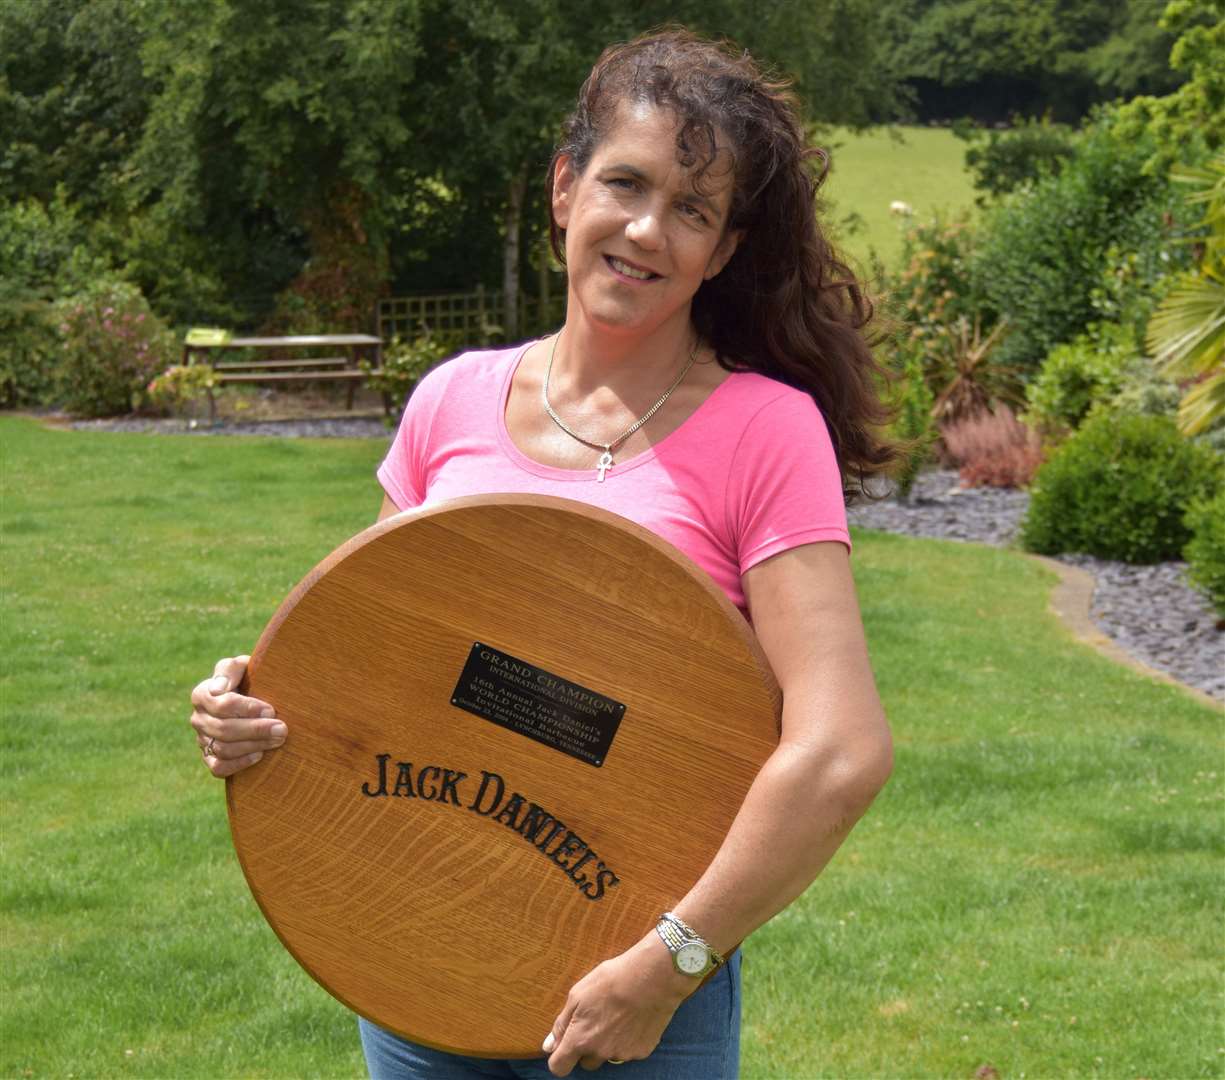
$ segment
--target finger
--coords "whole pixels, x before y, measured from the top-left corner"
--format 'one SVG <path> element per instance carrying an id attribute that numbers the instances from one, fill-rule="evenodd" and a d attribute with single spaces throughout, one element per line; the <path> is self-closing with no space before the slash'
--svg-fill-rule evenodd
<path id="1" fill-rule="evenodd" d="M 263 755 L 257 752 L 238 759 L 222 759 L 212 755 L 205 755 L 204 760 L 206 765 L 215 778 L 224 778 L 234 774 L 258 762 Z"/>
<path id="2" fill-rule="evenodd" d="M 220 659 L 215 666 L 213 680 L 218 686 L 217 693 L 233 689 L 239 685 L 250 661 L 249 654 Z M 220 681 L 224 679 L 224 685 Z"/>
<path id="3" fill-rule="evenodd" d="M 555 1047 L 548 1060 L 548 1067 L 551 1073 L 556 1076 L 568 1076 L 580 1059 L 580 1050 L 577 1044 L 578 1040 L 572 1036 L 568 1039 L 564 1037 L 555 1042 Z"/>
<path id="4" fill-rule="evenodd" d="M 258 715 L 266 709 L 270 716 L 275 712 L 271 704 L 258 698 L 245 696 L 236 692 L 215 689 L 220 685 L 220 679 L 215 678 L 198 683 L 191 693 L 191 701 L 194 707 L 201 709 L 213 715 Z"/>
<path id="5" fill-rule="evenodd" d="M 254 754 L 262 754 L 268 747 L 266 743 L 258 741 L 223 742 L 213 738 L 198 736 L 197 741 L 203 754 L 223 760 L 230 760 Z"/>
<path id="6" fill-rule="evenodd" d="M 197 708 L 191 715 L 189 722 L 198 735 L 226 742 L 249 741 L 257 742 L 264 748 L 273 748 L 286 742 L 288 728 L 282 721 L 270 716 L 261 716 L 254 718 L 220 717 Z"/>

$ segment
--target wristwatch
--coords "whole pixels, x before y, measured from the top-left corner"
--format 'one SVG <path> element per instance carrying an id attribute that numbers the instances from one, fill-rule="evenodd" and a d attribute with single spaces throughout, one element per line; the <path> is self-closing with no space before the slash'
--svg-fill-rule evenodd
<path id="1" fill-rule="evenodd" d="M 724 958 L 693 930 L 672 912 L 665 912 L 660 917 L 656 927 L 656 931 L 671 954 L 674 966 L 679 973 L 693 977 L 702 977 L 725 962 Z"/>

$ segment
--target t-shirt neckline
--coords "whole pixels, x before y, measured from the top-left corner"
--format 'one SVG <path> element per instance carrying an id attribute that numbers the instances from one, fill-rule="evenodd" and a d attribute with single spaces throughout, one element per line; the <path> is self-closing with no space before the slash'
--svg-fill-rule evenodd
<path id="1" fill-rule="evenodd" d="M 509 459 L 520 468 L 539 477 L 564 481 L 593 481 L 597 479 L 598 469 L 570 469 L 544 464 L 523 453 L 510 436 L 506 423 L 506 412 L 514 376 L 527 351 L 541 339 L 534 339 L 520 345 L 509 363 L 498 398 L 497 432 L 500 445 Z M 678 427 L 656 443 L 624 462 L 617 462 L 606 471 L 606 481 L 655 460 L 660 449 L 689 428 L 710 403 L 737 374 L 733 371 L 720 383 Z"/>

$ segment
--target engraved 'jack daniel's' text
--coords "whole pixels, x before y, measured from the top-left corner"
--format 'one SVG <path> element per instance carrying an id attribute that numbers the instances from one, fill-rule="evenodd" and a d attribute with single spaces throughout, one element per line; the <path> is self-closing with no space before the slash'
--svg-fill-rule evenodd
<path id="1" fill-rule="evenodd" d="M 619 884 L 620 879 L 579 836 L 548 811 L 515 791 L 506 797 L 506 784 L 499 774 L 482 769 L 480 782 L 470 800 L 460 789 L 469 774 L 432 764 L 416 768 L 410 761 L 391 762 L 391 754 L 377 754 L 377 782 L 366 781 L 361 784 L 362 795 L 370 798 L 387 797 L 420 799 L 459 807 L 502 824 L 519 835 L 559 867 L 588 900 L 601 900 L 608 890 Z"/>

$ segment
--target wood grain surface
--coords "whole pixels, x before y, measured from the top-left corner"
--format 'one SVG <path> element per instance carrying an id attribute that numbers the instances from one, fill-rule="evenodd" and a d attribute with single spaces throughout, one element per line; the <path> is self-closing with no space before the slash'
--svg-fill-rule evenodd
<path id="1" fill-rule="evenodd" d="M 571 501 L 539 496 L 469 497 L 389 518 L 351 539 L 313 570 L 278 609 L 253 653 L 245 692 L 270 701 L 290 728 L 287 744 L 226 782 L 233 841 L 254 896 L 282 942 L 313 977 L 344 1004 L 393 1032 L 437 1048 L 478 1056 L 534 1057 L 571 985 L 596 964 L 635 943 L 696 881 L 718 848 L 758 770 L 777 744 L 781 695 L 748 624 L 708 576 L 663 540 L 618 516 Z M 521 683 L 558 678 L 592 693 L 599 728 L 603 697 L 626 706 L 601 765 L 544 741 L 451 704 L 476 642 Z"/>

